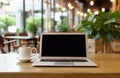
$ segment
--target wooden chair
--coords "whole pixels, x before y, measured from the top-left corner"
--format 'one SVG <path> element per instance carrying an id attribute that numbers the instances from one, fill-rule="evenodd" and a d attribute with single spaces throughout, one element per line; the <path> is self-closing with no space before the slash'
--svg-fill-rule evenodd
<path id="1" fill-rule="evenodd" d="M 29 46 L 34 44 L 34 43 L 33 39 L 28 39 L 30 40 L 22 40 L 21 39 L 20 44 L 23 45 Z M 20 36 L 28 36 L 28 34 L 23 32 L 17 34 Z"/>
<path id="2" fill-rule="evenodd" d="M 16 44 L 16 42 L 12 43 L 11 44 L 13 51 L 17 51 L 17 50 L 20 46 Z M 16 34 L 14 33 L 5 33 L 4 36 L 16 36 Z M 4 39 L 7 41 L 17 41 L 12 39 L 7 40 L 9 39 Z"/>
<path id="3" fill-rule="evenodd" d="M 21 40 L 20 43 L 22 45 L 27 45 L 29 43 L 25 40 Z M 22 33 L 18 33 L 18 36 L 28 36 L 27 33 L 21 32 Z"/>
<path id="4" fill-rule="evenodd" d="M 0 49 L 2 53 L 6 53 L 4 50 L 4 46 L 10 44 L 14 45 L 13 44 L 17 41 L 15 40 L 13 40 L 4 42 L 4 38 L 0 35 Z"/>
<path id="5" fill-rule="evenodd" d="M 40 34 L 37 40 L 37 48 L 38 52 L 40 52 Z"/>

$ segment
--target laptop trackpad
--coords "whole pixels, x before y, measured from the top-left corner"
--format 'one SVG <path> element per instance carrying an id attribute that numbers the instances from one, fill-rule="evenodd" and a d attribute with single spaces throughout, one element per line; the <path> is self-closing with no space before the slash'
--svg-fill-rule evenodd
<path id="1" fill-rule="evenodd" d="M 54 65 L 59 66 L 73 66 L 74 64 L 74 62 L 54 62 Z"/>

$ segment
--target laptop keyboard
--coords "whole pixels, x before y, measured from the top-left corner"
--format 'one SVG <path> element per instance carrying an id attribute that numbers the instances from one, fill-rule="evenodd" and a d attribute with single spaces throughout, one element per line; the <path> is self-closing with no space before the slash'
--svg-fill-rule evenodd
<path id="1" fill-rule="evenodd" d="M 43 59 L 40 61 L 49 62 L 89 62 L 85 59 L 75 60 L 48 60 L 44 59 L 43 61 Z"/>

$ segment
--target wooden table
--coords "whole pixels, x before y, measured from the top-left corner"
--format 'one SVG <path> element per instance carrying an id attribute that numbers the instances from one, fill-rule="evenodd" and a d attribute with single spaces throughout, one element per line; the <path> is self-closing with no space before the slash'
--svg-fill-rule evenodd
<path id="1" fill-rule="evenodd" d="M 19 40 L 19 44 L 21 47 L 21 40 L 27 40 L 25 41 L 33 40 L 34 42 L 34 46 L 36 47 L 37 46 L 37 42 L 38 36 L 37 36 L 33 38 L 26 36 L 5 36 L 4 38 L 8 40 L 12 39 L 16 39 L 14 40 L 18 39 Z M 9 53 L 11 51 L 10 48 L 10 43 L 8 46 Z"/>
<path id="2" fill-rule="evenodd" d="M 90 53 L 89 56 L 89 58 L 98 64 L 98 67 L 33 67 L 31 66 L 32 62 L 26 63 L 19 62 L 19 60 L 15 59 L 19 56 L 16 54 L 0 54 L 0 78 L 120 78 L 120 54 L 101 54 L 97 53 L 99 54 Z"/>

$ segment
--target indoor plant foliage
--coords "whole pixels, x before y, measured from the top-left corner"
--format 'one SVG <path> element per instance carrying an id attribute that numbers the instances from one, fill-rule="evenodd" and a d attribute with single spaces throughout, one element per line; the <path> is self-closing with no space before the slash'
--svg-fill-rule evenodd
<path id="1" fill-rule="evenodd" d="M 66 18 L 64 18 L 62 22 L 59 24 L 58 28 L 59 32 L 70 32 L 71 30 L 68 25 L 68 19 Z"/>
<path id="2" fill-rule="evenodd" d="M 2 25 L 3 30 L 6 31 L 8 30 L 8 26 L 16 25 L 15 24 L 15 18 L 11 16 L 7 15 L 8 16 L 0 16 L 0 25 Z"/>
<path id="3" fill-rule="evenodd" d="M 37 24 L 34 22 L 29 22 L 26 27 L 25 30 L 28 32 L 33 32 L 31 33 L 36 34 L 37 30 Z"/>
<path id="4" fill-rule="evenodd" d="M 66 32 L 70 31 L 69 27 L 65 25 L 61 25 L 63 24 L 59 25 L 59 32 Z"/>
<path id="5" fill-rule="evenodd" d="M 89 37 L 97 39 L 102 38 L 104 38 L 102 39 L 106 42 L 111 42 L 115 40 L 116 39 L 120 39 L 120 12 L 113 12 L 109 11 L 111 12 L 100 12 L 99 15 L 95 15 L 94 13 L 89 15 L 88 16 L 87 18 L 82 21 L 81 22 L 78 26 L 77 29 L 77 31 L 81 32 L 85 32 L 87 33 Z"/>
<path id="6" fill-rule="evenodd" d="M 110 12 L 101 12 L 97 15 L 96 16 L 93 12 L 93 14 L 89 14 L 87 17 L 88 18 L 86 18 L 82 21 L 81 22 L 77 27 L 77 31 L 80 32 L 86 32 L 90 38 L 92 38 L 97 39 L 95 40 L 102 39 L 104 42 L 104 52 L 106 47 L 107 48 L 108 41 L 109 42 L 111 42 L 115 40 L 120 40 L 120 12 L 114 12 L 108 11 Z"/>
<path id="7" fill-rule="evenodd" d="M 33 22 L 33 19 L 32 18 L 28 18 L 27 20 L 27 24 L 25 28 L 25 30 L 28 34 L 29 36 L 29 33 L 33 35 L 33 36 L 30 37 L 34 37 L 36 35 L 38 28 L 38 27 L 40 23 L 40 19 L 35 18 Z"/>

